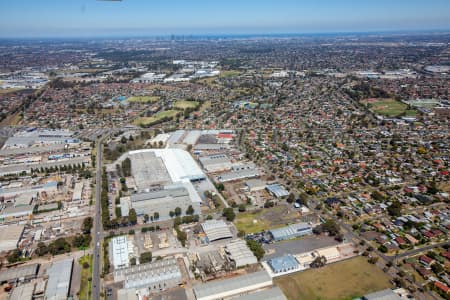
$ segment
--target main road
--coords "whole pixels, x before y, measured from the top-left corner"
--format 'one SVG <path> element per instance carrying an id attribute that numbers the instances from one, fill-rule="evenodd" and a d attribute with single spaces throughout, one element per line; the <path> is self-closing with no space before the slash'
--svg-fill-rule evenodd
<path id="1" fill-rule="evenodd" d="M 94 228 L 94 248 L 92 284 L 92 300 L 96 300 L 100 299 L 100 270 L 101 262 L 100 260 L 101 250 L 100 246 L 102 237 L 101 235 L 103 231 L 102 227 L 101 218 L 101 202 L 102 180 L 102 147 L 103 145 L 102 138 L 97 140 L 96 170 L 96 192 L 95 205 Z"/>

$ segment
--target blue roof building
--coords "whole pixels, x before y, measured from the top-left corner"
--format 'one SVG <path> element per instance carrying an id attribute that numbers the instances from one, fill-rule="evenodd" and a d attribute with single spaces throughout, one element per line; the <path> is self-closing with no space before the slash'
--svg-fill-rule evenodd
<path id="1" fill-rule="evenodd" d="M 274 241 L 278 241 L 291 239 L 307 235 L 313 234 L 312 227 L 307 223 L 301 222 L 303 223 L 298 223 L 289 225 L 285 227 L 274 229 L 268 230 L 271 235 Z"/>
<path id="2" fill-rule="evenodd" d="M 289 195 L 289 193 L 282 185 L 278 184 L 270 184 L 272 185 L 267 185 L 266 188 L 268 191 L 276 197 L 279 198 L 284 197 Z"/>
<path id="3" fill-rule="evenodd" d="M 267 262 L 271 268 L 274 273 L 279 273 L 291 271 L 295 270 L 299 268 L 299 265 L 296 259 L 290 253 L 286 255 L 280 257 L 276 257 L 271 259 Z"/>

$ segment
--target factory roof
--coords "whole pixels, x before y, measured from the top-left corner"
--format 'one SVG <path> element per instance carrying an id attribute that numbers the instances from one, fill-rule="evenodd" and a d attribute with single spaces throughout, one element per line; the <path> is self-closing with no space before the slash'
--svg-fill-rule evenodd
<path id="1" fill-rule="evenodd" d="M 35 283 L 28 283 L 15 287 L 13 290 L 10 296 L 9 300 L 29 300 L 33 299 L 33 295 L 35 286 Z"/>
<path id="2" fill-rule="evenodd" d="M 210 242 L 215 241 L 221 239 L 232 238 L 233 236 L 227 224 L 222 220 L 208 220 L 201 224 L 203 230 L 207 236 L 207 237 Z"/>
<path id="3" fill-rule="evenodd" d="M 4 226 L 0 227 L 0 252 L 3 251 L 7 251 L 15 249 L 21 237 L 24 230 L 24 225 L 7 225 L 9 226 Z"/>
<path id="4" fill-rule="evenodd" d="M 202 164 L 205 167 L 209 165 L 211 165 L 223 163 L 230 163 L 230 160 L 227 155 L 223 154 L 213 154 L 215 155 L 211 155 L 199 157 L 199 160 Z"/>
<path id="5" fill-rule="evenodd" d="M 287 300 L 287 299 L 279 287 L 274 287 L 273 288 L 267 289 L 253 293 L 252 293 L 235 298 L 232 299 L 234 300 Z"/>
<path id="6" fill-rule="evenodd" d="M 52 266 L 46 271 L 49 277 L 45 294 L 46 299 L 51 300 L 58 300 L 67 299 L 69 292 L 70 285 L 72 272 L 73 263 L 74 259 L 70 258 L 60 261 L 54 262 Z"/>
<path id="7" fill-rule="evenodd" d="M 282 186 L 278 184 L 270 184 L 272 185 L 267 185 L 266 187 L 270 193 L 271 193 L 277 197 L 279 198 L 280 197 L 288 196 L 289 194 L 289 192 Z"/>
<path id="8" fill-rule="evenodd" d="M 247 178 L 258 177 L 260 174 L 258 170 L 254 169 L 243 169 L 245 170 L 232 171 L 224 173 L 217 177 L 217 179 L 221 182 L 225 182 L 243 179 Z"/>
<path id="9" fill-rule="evenodd" d="M 132 174 L 138 188 L 142 190 L 149 187 L 153 185 L 157 185 L 170 183 L 171 180 L 163 161 L 161 158 L 156 156 L 154 152 L 138 152 L 131 155 L 130 152 L 131 166 Z"/>
<path id="10" fill-rule="evenodd" d="M 26 278 L 30 278 L 36 276 L 38 272 L 39 264 L 35 263 L 34 264 L 24 265 L 12 268 L 4 269 L 1 270 L 0 275 L 0 283 L 5 282 L 11 281 L 15 281 L 17 279 Z"/>
<path id="11" fill-rule="evenodd" d="M 376 292 L 363 296 L 363 299 L 368 300 L 399 300 L 402 298 L 395 293 L 395 292 L 390 289 L 386 289 L 384 290 L 383 290 Z"/>
<path id="12" fill-rule="evenodd" d="M 281 271 L 295 269 L 299 267 L 299 265 L 295 257 L 290 254 L 289 254 L 279 257 L 271 258 L 273 259 L 268 260 L 268 263 L 275 272 L 279 272 Z"/>
<path id="13" fill-rule="evenodd" d="M 171 258 L 153 262 L 129 267 L 124 269 L 116 270 L 114 273 L 115 280 L 118 281 L 124 280 L 124 288 L 137 288 L 150 285 L 168 280 L 177 280 L 182 278 L 182 274 L 175 258 Z"/>
<path id="14" fill-rule="evenodd" d="M 0 219 L 4 218 L 17 217 L 29 215 L 31 215 L 33 211 L 34 206 L 32 205 L 26 205 L 22 206 L 13 207 L 15 206 L 13 206 L 7 207 L 0 212 Z"/>
<path id="15" fill-rule="evenodd" d="M 134 155 L 142 153 L 154 153 L 155 156 L 161 158 L 168 173 L 172 182 L 185 182 L 195 180 L 201 180 L 206 178 L 205 175 L 197 164 L 188 152 L 181 149 L 145 149 L 141 150 L 131 151 L 129 155 Z"/>
<path id="16" fill-rule="evenodd" d="M 238 239 L 230 242 L 225 246 L 225 250 L 229 255 L 230 259 L 234 261 L 237 267 L 254 264 L 257 263 L 257 259 L 253 253 L 248 247 L 245 241 L 240 239 Z"/>
<path id="17" fill-rule="evenodd" d="M 207 283 L 197 285 L 193 288 L 195 295 L 197 299 L 220 299 L 225 297 L 221 295 L 226 295 L 231 296 L 236 294 L 241 293 L 245 290 L 249 291 L 255 289 L 255 287 L 260 288 L 272 285 L 272 280 L 267 271 L 260 271 L 258 272 L 252 273 L 236 277 L 223 280 L 212 281 Z"/>
<path id="18" fill-rule="evenodd" d="M 129 259 L 128 240 L 126 235 L 122 236 L 114 237 L 111 241 L 113 262 L 114 268 L 127 267 L 128 267 L 129 263 Z"/>
<path id="19" fill-rule="evenodd" d="M 270 232 L 275 240 L 280 239 L 289 238 L 295 236 L 300 233 L 312 230 L 311 226 L 307 223 L 302 222 L 300 223 L 292 224 L 284 227 L 275 229 L 271 229 Z"/>

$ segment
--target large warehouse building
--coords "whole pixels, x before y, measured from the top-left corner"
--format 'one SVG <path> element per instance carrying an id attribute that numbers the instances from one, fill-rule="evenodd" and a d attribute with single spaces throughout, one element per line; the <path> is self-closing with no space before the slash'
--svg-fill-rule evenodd
<path id="1" fill-rule="evenodd" d="M 48 277 L 49 277 L 45 293 L 45 299 L 50 300 L 60 300 L 67 299 L 69 295 L 70 285 L 72 277 L 72 271 L 74 259 L 72 258 L 56 262 L 47 270 Z"/>
<path id="2" fill-rule="evenodd" d="M 197 300 L 214 300 L 243 295 L 253 291 L 272 286 L 272 279 L 266 271 L 260 271 L 258 272 L 252 273 L 228 279 L 214 281 L 194 286 L 193 290 Z"/>
<path id="3" fill-rule="evenodd" d="M 131 170 L 138 192 L 128 197 L 121 198 L 121 211 L 123 216 L 127 216 L 131 208 L 135 209 L 138 215 L 148 214 L 150 217 L 157 211 L 160 220 L 169 219 L 171 210 L 173 212 L 178 206 L 181 210 L 183 215 L 191 205 L 196 213 L 200 212 L 201 199 L 191 182 L 206 179 L 205 175 L 189 153 L 180 149 L 145 149 L 143 150 L 131 151 L 128 155 L 131 161 Z"/>
<path id="4" fill-rule="evenodd" d="M 7 225 L 9 226 L 4 226 L 0 227 L 0 253 L 6 251 L 8 251 L 16 249 L 21 238 L 24 230 L 24 225 Z"/>
<path id="5" fill-rule="evenodd" d="M 311 225 L 310 224 L 301 222 L 301 223 L 292 224 L 285 227 L 274 229 L 272 229 L 269 231 L 274 241 L 278 241 L 291 239 L 306 235 L 309 235 L 313 233 Z"/>

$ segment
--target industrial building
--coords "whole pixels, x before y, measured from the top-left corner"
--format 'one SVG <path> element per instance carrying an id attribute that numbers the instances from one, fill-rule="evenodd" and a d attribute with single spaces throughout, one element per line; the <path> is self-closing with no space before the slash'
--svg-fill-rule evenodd
<path id="1" fill-rule="evenodd" d="M 403 299 L 392 290 L 390 289 L 386 289 L 380 291 L 369 294 L 366 295 L 361 298 L 364 300 L 399 300 Z"/>
<path id="2" fill-rule="evenodd" d="M 12 268 L 4 269 L 0 270 L 0 284 L 5 283 L 12 283 L 18 281 L 27 281 L 36 278 L 37 275 L 39 270 L 39 264 L 35 263 L 36 264 L 32 264 L 20 266 Z"/>
<path id="3" fill-rule="evenodd" d="M 133 245 L 131 241 L 129 241 L 126 235 L 118 236 L 111 239 L 110 244 L 110 250 L 109 252 L 111 255 L 112 264 L 115 270 L 122 268 L 126 268 L 129 267 L 129 259 L 133 252 Z"/>
<path id="4" fill-rule="evenodd" d="M 45 299 L 50 300 L 64 300 L 68 298 L 72 276 L 72 271 L 74 259 L 70 258 L 60 261 L 54 262 L 52 266 L 47 270 L 48 280 L 46 289 L 45 294 Z"/>
<path id="5" fill-rule="evenodd" d="M 207 220 L 201 224 L 202 230 L 204 231 L 209 242 L 230 238 L 234 237 L 233 236 L 228 225 L 222 220 Z"/>
<path id="6" fill-rule="evenodd" d="M 182 282 L 182 274 L 175 258 L 171 258 L 155 261 L 155 262 L 137 265 L 122 269 L 116 270 L 114 272 L 114 279 L 117 283 L 123 281 L 125 289 L 147 288 L 151 291 L 160 291 L 175 287 Z"/>
<path id="7" fill-rule="evenodd" d="M 25 205 L 21 206 L 10 206 L 3 208 L 0 212 L 0 221 L 5 220 L 9 220 L 17 218 L 28 217 L 32 215 L 34 206 L 32 205 Z"/>
<path id="8" fill-rule="evenodd" d="M 31 300 L 33 299 L 33 295 L 35 288 L 35 283 L 26 283 L 28 284 L 23 284 L 18 286 L 14 288 L 9 298 L 9 300 Z"/>
<path id="9" fill-rule="evenodd" d="M 217 172 L 221 172 L 231 170 L 232 166 L 232 164 L 230 160 L 227 155 L 223 154 L 213 154 L 215 155 L 211 155 L 199 157 L 199 160 L 203 168 L 206 172 L 210 172 L 212 173 Z"/>
<path id="10" fill-rule="evenodd" d="M 275 286 L 275 287 L 270 288 L 259 291 L 245 295 L 234 298 L 232 299 L 235 300 L 287 300 L 286 296 L 283 293 L 280 288 L 279 288 Z"/>
<path id="11" fill-rule="evenodd" d="M 72 136 L 73 132 L 65 130 L 28 130 L 26 131 L 22 131 L 17 133 L 13 136 L 7 139 L 4 145 L 3 144 L 3 149 L 18 148 L 26 148 L 30 147 L 35 144 L 44 145 L 60 144 L 64 144 L 68 143 Z"/>
<path id="12" fill-rule="evenodd" d="M 276 241 L 286 240 L 296 238 L 301 236 L 308 235 L 312 234 L 312 226 L 307 223 L 302 222 L 300 223 L 292 224 L 282 228 L 274 229 L 269 230 L 270 236 L 271 234 L 273 240 Z"/>
<path id="13" fill-rule="evenodd" d="M 236 268 L 242 267 L 248 265 L 256 264 L 258 262 L 257 259 L 253 253 L 248 247 L 245 240 L 237 239 L 226 244 L 225 249 L 226 254 L 227 252 L 227 257 L 232 261 L 233 261 Z"/>
<path id="14" fill-rule="evenodd" d="M 270 287 L 273 285 L 272 279 L 266 271 L 261 271 L 253 273 L 222 280 L 212 281 L 207 283 L 199 284 L 193 287 L 194 294 L 197 300 L 212 300 L 221 299 L 234 296 L 239 296 L 247 294 L 252 291 L 258 290 L 263 288 Z"/>
<path id="15" fill-rule="evenodd" d="M 0 227 L 0 253 L 6 251 L 8 251 L 16 249 L 21 238 L 24 230 L 24 225 L 7 225 L 9 226 L 4 226 Z"/>
<path id="16" fill-rule="evenodd" d="M 270 267 L 275 274 L 293 271 L 299 269 L 300 266 L 295 257 L 290 254 L 288 254 L 283 256 L 270 259 L 267 262 Z"/>
<path id="17" fill-rule="evenodd" d="M 289 195 L 289 192 L 282 186 L 278 184 L 270 184 L 272 185 L 267 185 L 266 188 L 272 195 L 278 198 L 285 197 Z"/>
<path id="18" fill-rule="evenodd" d="M 223 173 L 218 176 L 217 177 L 217 181 L 220 182 L 227 182 L 241 180 L 249 178 L 259 177 L 260 173 L 257 169 L 253 168 L 253 169 L 233 170 L 229 172 Z"/>
<path id="19" fill-rule="evenodd" d="M 246 180 L 245 184 L 247 188 L 250 192 L 255 192 L 263 190 L 266 188 L 266 183 L 263 181 L 259 179 L 252 179 L 247 181 Z"/>
<path id="20" fill-rule="evenodd" d="M 121 210 L 122 216 L 128 216 L 129 210 L 130 208 L 134 208 L 137 214 L 140 215 L 148 214 L 150 216 L 157 212 L 160 220 L 170 219 L 170 212 L 175 210 L 177 207 L 181 208 L 182 213 L 184 215 L 189 206 L 192 206 L 195 212 L 200 212 L 201 199 L 195 191 L 189 191 L 192 186 L 190 183 L 181 183 L 179 184 L 175 184 L 162 187 L 164 188 L 156 189 L 151 191 L 133 194 L 129 197 L 124 197 L 120 199 L 121 203 Z"/>

